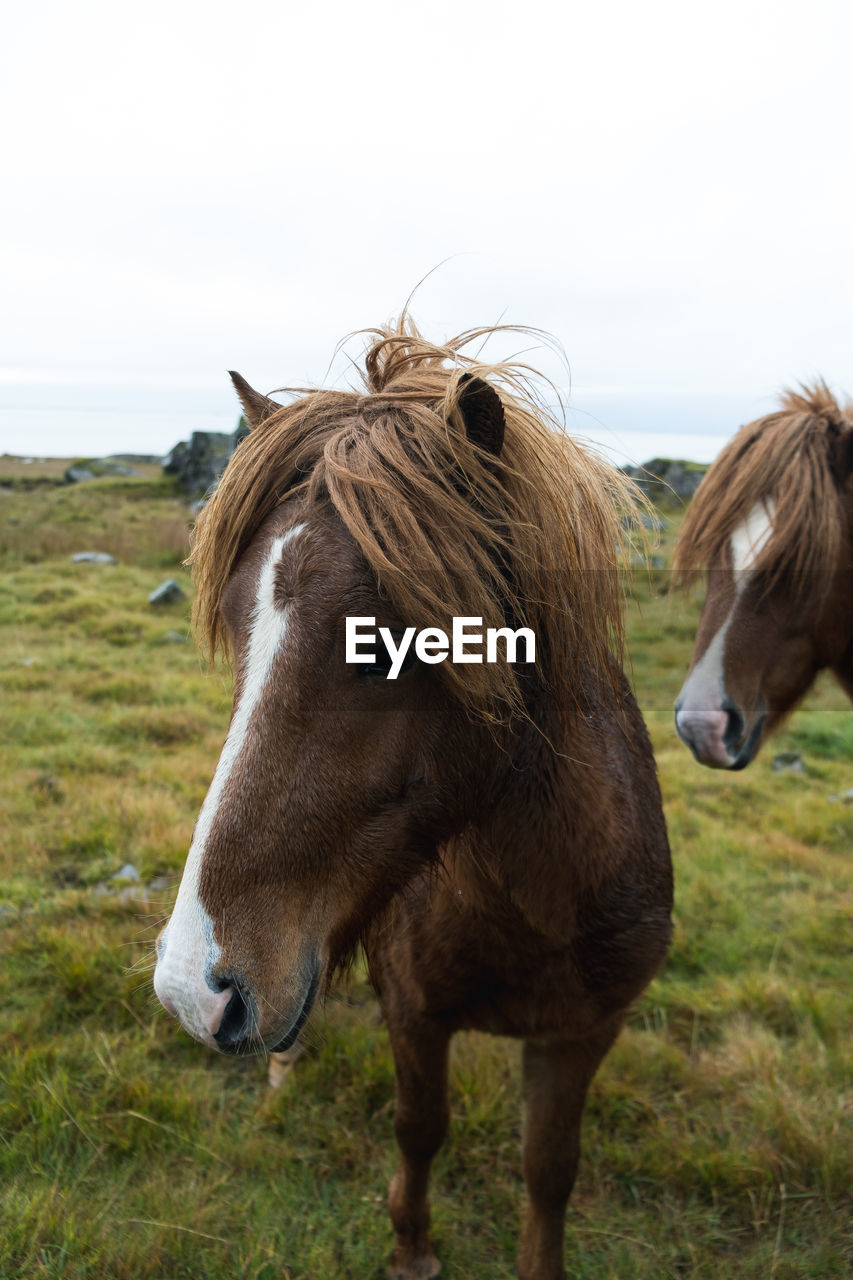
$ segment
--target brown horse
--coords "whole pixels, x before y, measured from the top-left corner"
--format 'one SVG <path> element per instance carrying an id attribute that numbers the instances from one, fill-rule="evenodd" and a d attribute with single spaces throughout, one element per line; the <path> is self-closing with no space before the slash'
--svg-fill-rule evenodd
<path id="1" fill-rule="evenodd" d="M 712 465 L 688 508 L 672 565 L 679 585 L 707 572 L 707 591 L 689 674 L 675 705 L 676 730 L 702 764 L 739 770 L 749 764 L 765 739 L 808 690 L 820 670 L 828 667 L 853 699 L 853 415 L 841 410 L 823 382 L 784 395 L 781 410 L 743 427 Z"/>
<path id="2" fill-rule="evenodd" d="M 226 1052 L 290 1050 L 332 972 L 363 942 L 390 1035 L 397 1076 L 396 1132 L 401 1154 L 388 1201 L 397 1241 L 388 1274 L 401 1280 L 421 1280 L 439 1273 L 428 1235 L 427 1175 L 448 1125 L 447 1064 L 450 1037 L 462 1027 L 523 1039 L 524 1171 L 529 1199 L 518 1268 L 525 1280 L 563 1278 L 563 1218 L 578 1164 L 580 1122 L 587 1088 L 633 1001 L 659 968 L 670 940 L 671 866 L 653 757 L 643 723 L 617 660 L 621 605 L 616 548 L 631 495 L 617 473 L 557 431 L 531 396 L 519 366 L 479 364 L 462 353 L 477 332 L 436 348 L 403 323 L 394 332 L 377 331 L 366 359 L 365 394 L 313 391 L 282 408 L 232 375 L 252 428 L 200 518 L 194 550 L 199 624 L 214 647 L 224 640 L 237 665 L 231 726 L 196 828 L 171 920 L 159 940 L 155 986 L 162 1003 L 203 1043 Z M 345 661 L 346 618 L 373 618 L 398 645 L 409 627 L 451 630 L 454 616 L 506 631 L 526 625 L 536 637 L 535 662 L 438 661 L 425 646 L 390 680 L 391 654 L 378 647 L 355 663 Z"/>

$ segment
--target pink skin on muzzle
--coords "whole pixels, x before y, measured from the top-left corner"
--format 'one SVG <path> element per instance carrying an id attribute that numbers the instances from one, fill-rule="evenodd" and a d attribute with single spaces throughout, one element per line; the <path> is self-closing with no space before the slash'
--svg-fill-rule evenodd
<path id="1" fill-rule="evenodd" d="M 734 762 L 725 745 L 723 738 L 729 722 L 728 714 L 723 709 L 679 707 L 676 711 L 676 728 L 680 737 L 691 749 L 699 762 L 710 767 L 730 768 Z"/>
<path id="2" fill-rule="evenodd" d="M 194 977 L 192 968 L 179 962 L 175 964 L 175 956 L 169 957 L 169 948 L 162 933 L 157 944 L 158 957 L 154 977 L 154 990 L 160 1002 L 170 1015 L 180 1019 L 185 1027 L 195 1038 L 212 1047 L 216 1047 L 215 1036 L 220 1027 L 225 1010 L 234 992 L 230 985 L 221 991 L 213 991 L 200 975 Z"/>

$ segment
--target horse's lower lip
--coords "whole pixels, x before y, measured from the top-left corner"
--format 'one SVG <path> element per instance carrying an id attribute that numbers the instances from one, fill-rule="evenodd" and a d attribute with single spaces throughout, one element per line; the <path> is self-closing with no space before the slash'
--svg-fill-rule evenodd
<path id="1" fill-rule="evenodd" d="M 269 1052 L 281 1052 L 291 1047 L 298 1037 L 311 1011 L 318 990 L 321 966 L 316 958 L 313 965 L 313 970 L 308 989 L 301 1009 L 295 1021 L 285 1036 L 271 1048 Z"/>

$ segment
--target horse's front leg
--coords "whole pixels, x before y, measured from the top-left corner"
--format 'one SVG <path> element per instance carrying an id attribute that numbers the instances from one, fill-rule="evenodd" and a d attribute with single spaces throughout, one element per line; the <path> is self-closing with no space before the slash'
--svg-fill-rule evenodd
<path id="1" fill-rule="evenodd" d="M 282 1089 L 288 1082 L 293 1068 L 305 1052 L 305 1047 L 302 1041 L 297 1041 L 290 1049 L 279 1051 L 273 1051 L 269 1053 L 267 1080 L 271 1088 Z"/>
<path id="2" fill-rule="evenodd" d="M 524 1099 L 523 1166 L 528 1198 L 518 1266 L 520 1280 L 565 1280 L 563 1249 L 565 1212 L 577 1171 L 580 1149 L 580 1126 L 587 1090 L 595 1071 L 618 1033 L 618 1023 L 589 1041 L 579 1042 L 551 1042 L 525 1041 L 523 1056 L 523 1095 Z"/>
<path id="3" fill-rule="evenodd" d="M 398 1021 L 389 1017 L 388 1023 L 395 1063 L 397 1086 L 395 1118 L 395 1132 L 400 1151 L 400 1160 L 389 1190 L 389 1211 L 396 1234 L 396 1245 L 388 1270 L 390 1280 L 429 1280 L 439 1274 L 440 1268 L 429 1239 L 429 1207 L 427 1192 L 431 1162 L 443 1142 L 448 1127 L 447 1068 L 449 1037 L 445 1029 L 429 1019 L 408 1016 Z"/>

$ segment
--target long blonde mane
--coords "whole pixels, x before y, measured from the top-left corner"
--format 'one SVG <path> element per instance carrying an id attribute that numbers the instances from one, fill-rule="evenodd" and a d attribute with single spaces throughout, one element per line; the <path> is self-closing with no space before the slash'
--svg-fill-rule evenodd
<path id="1" fill-rule="evenodd" d="M 226 644 L 219 605 L 226 582 L 265 518 L 287 496 L 300 493 L 308 504 L 331 503 L 405 625 L 451 629 L 453 616 L 483 617 L 485 627 L 530 626 L 537 637 L 537 671 L 563 703 L 582 674 L 612 680 L 622 641 L 620 549 L 642 497 L 620 472 L 570 438 L 543 405 L 533 369 L 514 363 L 489 364 L 463 353 L 494 330 L 472 330 L 440 347 L 427 342 L 405 316 L 394 329 L 372 331 L 363 371 L 364 392 L 309 390 L 267 418 L 236 450 L 214 495 L 200 514 L 191 556 L 197 587 L 193 620 L 212 653 Z M 456 665 L 448 661 L 436 668 L 471 710 L 491 718 L 521 707 L 523 699 L 516 672 L 509 664 Z M 468 440 L 459 406 L 461 377 L 466 372 L 485 378 L 500 395 L 506 417 L 505 443 L 498 460 Z"/>
<path id="2" fill-rule="evenodd" d="M 846 536 L 846 518 L 831 464 L 832 445 L 842 433 L 853 429 L 851 407 L 842 410 L 824 382 L 818 381 L 782 395 L 780 410 L 742 427 L 710 467 L 688 508 L 673 558 L 674 585 L 685 585 L 722 561 L 732 535 L 758 503 L 773 500 L 773 536 L 753 565 L 769 590 L 784 576 L 795 598 L 803 602 L 806 596 L 828 590 L 832 571 L 839 562 Z"/>

